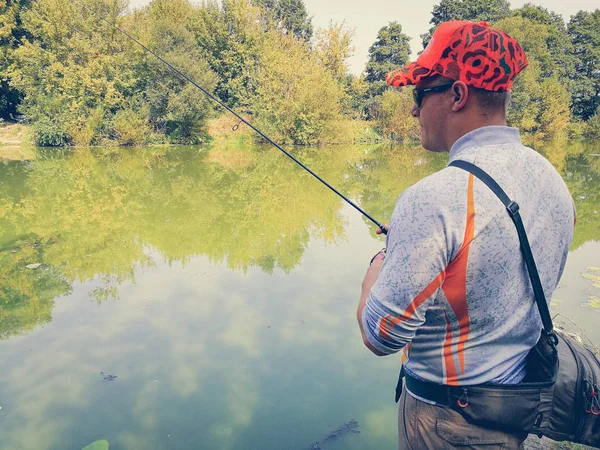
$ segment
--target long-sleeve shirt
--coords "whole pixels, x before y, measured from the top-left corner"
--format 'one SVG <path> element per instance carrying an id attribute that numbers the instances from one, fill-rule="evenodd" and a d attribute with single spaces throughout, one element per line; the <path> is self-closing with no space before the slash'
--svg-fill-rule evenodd
<path id="1" fill-rule="evenodd" d="M 386 355 L 402 350 L 405 370 L 414 377 L 434 383 L 452 385 L 474 385 L 488 382 L 506 384 L 518 383 L 523 379 L 526 354 L 538 341 L 542 326 L 529 277 L 521 251 L 516 229 L 502 203 L 488 187 L 468 172 L 454 167 L 447 167 L 415 184 L 401 195 L 391 218 L 385 260 L 362 314 L 363 328 L 371 345 Z M 449 161 L 460 159 L 474 163 L 492 176 L 511 198 L 518 203 L 546 297 L 549 302 L 563 271 L 573 234 L 575 211 L 571 196 L 561 176 L 545 158 L 522 143 L 517 129 L 499 126 L 478 128 L 458 139 L 450 150 Z"/>

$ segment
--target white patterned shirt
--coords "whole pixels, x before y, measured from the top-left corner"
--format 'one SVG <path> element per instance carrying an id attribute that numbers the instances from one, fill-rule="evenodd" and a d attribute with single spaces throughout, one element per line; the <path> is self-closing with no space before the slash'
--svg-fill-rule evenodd
<path id="1" fill-rule="evenodd" d="M 506 384 L 519 383 L 524 377 L 525 356 L 538 340 L 542 326 L 515 226 L 501 201 L 484 183 L 460 168 L 447 167 L 415 184 L 400 196 L 391 219 L 387 240 L 387 254 L 377 280 L 371 291 L 362 315 L 363 328 L 371 345 L 386 355 L 402 350 L 405 370 L 417 378 L 439 384 L 456 385 L 474 385 L 488 382 Z M 520 211 L 548 303 L 560 279 L 572 239 L 575 216 L 573 201 L 561 176 L 544 157 L 522 144 L 517 128 L 491 126 L 477 129 L 459 138 L 450 150 L 450 161 L 461 160 L 473 163 L 488 173 L 520 207 Z"/>

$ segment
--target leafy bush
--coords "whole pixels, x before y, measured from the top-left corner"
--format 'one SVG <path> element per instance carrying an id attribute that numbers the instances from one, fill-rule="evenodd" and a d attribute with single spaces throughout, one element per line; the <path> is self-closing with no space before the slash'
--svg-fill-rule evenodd
<path id="1" fill-rule="evenodd" d="M 71 140 L 69 135 L 60 125 L 47 121 L 41 121 L 34 124 L 34 130 L 33 135 L 35 144 L 44 147 L 59 147 L 68 145 Z"/>
<path id="2" fill-rule="evenodd" d="M 119 111 L 114 117 L 112 121 L 112 125 L 117 139 L 120 145 L 137 146 L 147 143 L 147 138 L 149 134 L 149 131 L 146 124 L 146 120 L 143 107 L 141 111 L 139 109 L 135 110 L 128 108 Z"/>
<path id="3" fill-rule="evenodd" d="M 97 144 L 101 138 L 104 125 L 105 114 L 103 108 L 96 108 L 89 111 L 90 112 L 79 117 L 72 126 L 71 134 L 73 143 L 78 146 L 87 146 Z"/>
<path id="4" fill-rule="evenodd" d="M 293 36 L 281 35 L 277 30 L 265 33 L 260 60 L 260 70 L 257 80 L 256 92 L 252 99 L 252 108 L 257 126 L 273 139 L 279 142 L 303 145 L 317 144 L 323 141 L 323 134 L 326 123 L 340 117 L 341 103 L 344 93 L 342 88 L 333 75 L 321 66 L 304 41 L 300 41 Z"/>
<path id="5" fill-rule="evenodd" d="M 595 115 L 591 117 L 587 123 L 587 126 L 585 130 L 584 135 L 587 139 L 594 140 L 600 140 L 600 109 L 599 107 Z"/>
<path id="6" fill-rule="evenodd" d="M 394 141 L 398 141 L 405 142 L 419 139 L 419 126 L 418 122 L 411 114 L 411 110 L 413 106 L 414 102 L 408 89 L 405 88 L 399 91 L 389 90 L 384 92 L 382 96 L 381 104 L 379 113 L 378 124 L 381 134 L 387 139 Z"/>

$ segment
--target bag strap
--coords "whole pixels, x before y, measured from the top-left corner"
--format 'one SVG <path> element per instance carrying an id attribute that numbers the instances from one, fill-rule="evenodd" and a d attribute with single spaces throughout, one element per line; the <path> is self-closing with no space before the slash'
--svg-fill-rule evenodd
<path id="1" fill-rule="evenodd" d="M 535 298 L 541 317 L 544 329 L 549 334 L 554 334 L 553 329 L 553 324 L 541 283 L 539 275 L 530 246 L 519 211 L 519 206 L 516 202 L 512 201 L 504 191 L 491 176 L 474 164 L 461 160 L 454 160 L 448 166 L 458 167 L 471 173 L 488 186 L 503 203 L 516 227 L 520 242 L 520 247 L 524 257 L 534 292 Z"/>

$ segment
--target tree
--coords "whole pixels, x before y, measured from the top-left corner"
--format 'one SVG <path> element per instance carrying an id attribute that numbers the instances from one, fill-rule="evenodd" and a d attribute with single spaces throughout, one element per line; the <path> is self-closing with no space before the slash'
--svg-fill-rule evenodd
<path id="1" fill-rule="evenodd" d="M 196 10 L 192 16 L 190 27 L 211 68 L 219 77 L 215 90 L 215 94 L 230 107 L 238 107 L 247 108 L 255 87 L 255 79 L 258 67 L 260 41 L 262 40 L 265 27 L 262 23 L 264 14 L 261 8 L 255 6 L 248 0 L 224 0 L 222 7 L 215 1 L 209 1 L 200 8 Z"/>
<path id="2" fill-rule="evenodd" d="M 536 58 L 542 65 L 543 76 L 551 77 L 557 75 L 566 82 L 572 76 L 575 69 L 575 59 L 573 55 L 573 46 L 569 37 L 566 26 L 561 16 L 540 6 L 527 3 L 522 7 L 513 11 L 513 15 L 526 19 L 533 23 L 545 25 L 544 32 L 544 37 L 547 50 L 547 55 L 536 54 Z"/>
<path id="3" fill-rule="evenodd" d="M 21 14 L 32 5 L 30 0 L 0 0 L 0 117 L 7 119 L 17 112 L 17 106 L 20 102 L 22 97 L 20 92 L 10 86 L 9 80 L 6 76 L 8 68 L 12 64 L 14 51 L 22 42 L 22 40 L 28 35 L 22 25 Z"/>
<path id="4" fill-rule="evenodd" d="M 344 115 L 353 119 L 361 120 L 365 120 L 364 102 L 369 85 L 365 80 L 363 76 L 356 76 L 351 73 L 347 73 L 342 81 L 342 85 L 345 95 L 342 101 L 342 112 Z"/>
<path id="5" fill-rule="evenodd" d="M 275 30 L 266 33 L 260 53 L 260 68 L 255 95 L 253 96 L 252 107 L 256 124 L 277 142 L 300 144 L 313 144 L 321 142 L 327 125 L 339 117 L 341 101 L 343 97 L 343 90 L 333 75 L 322 67 L 306 43 L 292 35 L 284 35 Z"/>
<path id="6" fill-rule="evenodd" d="M 439 5 L 434 6 L 430 22 L 433 26 L 428 33 L 421 35 L 423 48 L 427 46 L 436 27 L 443 22 L 453 20 L 485 21 L 490 22 L 495 22 L 510 15 L 510 4 L 508 0 L 488 1 L 490 0 L 441 0 Z"/>
<path id="7" fill-rule="evenodd" d="M 553 60 L 549 47 L 549 38 L 552 33 L 553 26 L 534 22 L 530 20 L 517 15 L 500 21 L 495 25 L 504 31 L 519 42 L 523 47 L 529 59 L 529 66 L 517 76 L 512 92 L 512 100 L 508 115 L 509 122 L 513 125 L 530 134 L 535 140 L 550 139 L 560 136 L 565 133 L 570 120 L 570 112 L 569 108 L 571 97 L 564 83 L 560 80 L 557 65 Z"/>
<path id="8" fill-rule="evenodd" d="M 22 13 L 23 27 L 31 35 L 33 40 L 27 39 L 14 51 L 14 62 L 8 72 L 11 85 L 22 92 L 26 96 L 21 108 L 34 123 L 36 142 L 41 145 L 64 145 L 79 136 L 88 136 L 89 118 L 91 114 L 100 114 L 102 109 L 114 113 L 127 93 L 131 91 L 133 70 L 126 54 L 129 44 L 125 38 L 77 4 L 52 0 L 39 0 L 28 10 Z M 87 5 L 111 22 L 119 24 L 126 7 L 124 0 L 86 0 Z M 93 130 L 92 136 L 100 135 L 100 130 Z"/>
<path id="9" fill-rule="evenodd" d="M 568 25 L 568 33 L 572 40 L 575 58 L 575 70 L 573 79 L 575 84 L 573 99 L 573 112 L 576 117 L 586 120 L 593 116 L 600 105 L 600 9 L 596 9 L 594 12 L 580 11 L 572 17 Z"/>
<path id="10" fill-rule="evenodd" d="M 277 28 L 284 32 L 284 34 L 291 34 L 308 42 L 312 38 L 313 30 L 311 19 L 308 14 L 305 6 L 303 0 L 255 0 L 255 3 L 262 7 L 266 11 L 268 19 L 273 20 Z"/>
<path id="11" fill-rule="evenodd" d="M 202 141 L 205 133 L 204 128 L 206 120 L 213 112 L 213 106 L 210 99 L 194 86 L 153 57 L 143 53 L 140 56 L 145 63 L 138 65 L 138 76 L 141 83 L 145 84 L 144 97 L 149 109 L 149 120 L 156 129 L 164 130 L 171 141 L 179 143 L 196 143 Z M 154 0 L 147 10 L 143 28 L 147 33 L 144 37 L 151 49 L 164 58 L 209 92 L 213 90 L 218 78 L 211 70 L 195 40 L 194 36 L 189 30 L 190 18 L 193 14 L 193 6 L 186 0 Z"/>
<path id="12" fill-rule="evenodd" d="M 341 102 L 344 115 L 355 118 L 360 118 L 360 109 L 362 98 L 364 91 L 361 91 L 361 84 L 359 80 L 350 73 L 350 68 L 348 64 L 348 59 L 352 56 L 354 49 L 352 42 L 354 31 L 348 28 L 345 23 L 337 24 L 331 23 L 327 29 L 318 29 L 315 37 L 314 50 L 315 57 L 322 67 L 332 75 L 341 85 L 345 94 Z"/>
<path id="13" fill-rule="evenodd" d="M 375 82 L 384 81 L 387 73 L 407 63 L 410 52 L 410 37 L 402 32 L 402 26 L 396 22 L 391 22 L 379 30 L 376 40 L 369 49 L 369 60 L 366 66 L 366 81 L 373 83 Z"/>
<path id="14" fill-rule="evenodd" d="M 344 23 L 338 24 L 331 22 L 328 28 L 317 30 L 314 47 L 315 56 L 322 66 L 333 75 L 336 79 L 341 80 L 349 73 L 349 67 L 347 61 L 352 55 L 354 51 L 352 44 L 352 39 L 354 34 L 353 30 L 349 29 Z"/>
<path id="15" fill-rule="evenodd" d="M 166 135 L 171 142 L 196 143 L 203 137 L 206 118 L 212 113 L 212 106 L 206 96 L 120 33 L 78 4 L 56 0 L 38 0 L 23 16 L 23 28 L 32 35 L 14 51 L 14 61 L 8 73 L 12 85 L 26 95 L 21 109 L 33 123 L 35 142 L 40 145 L 56 146 L 69 144 L 82 145 L 100 144 L 109 139 L 125 145 L 143 144 L 157 134 Z M 82 0 L 88 8 L 124 29 L 207 89 L 213 89 L 217 79 L 208 66 L 189 26 L 194 8 L 188 0 L 155 0 L 143 9 L 125 16 L 127 2 L 123 0 Z"/>
<path id="16" fill-rule="evenodd" d="M 388 139 L 399 142 L 405 142 L 419 139 L 419 123 L 410 113 L 414 103 L 412 96 L 408 90 L 390 90 L 383 93 L 381 103 L 380 116 L 378 121 L 381 134 Z"/>
<path id="17" fill-rule="evenodd" d="M 373 111 L 377 108 L 382 94 L 387 88 L 385 77 L 387 73 L 395 69 L 408 63 L 410 52 L 410 37 L 402 32 L 402 26 L 396 22 L 391 22 L 379 30 L 376 40 L 369 49 L 369 59 L 366 66 L 365 82 L 370 83 L 367 92 L 365 104 L 365 108 L 369 117 L 377 116 Z"/>

